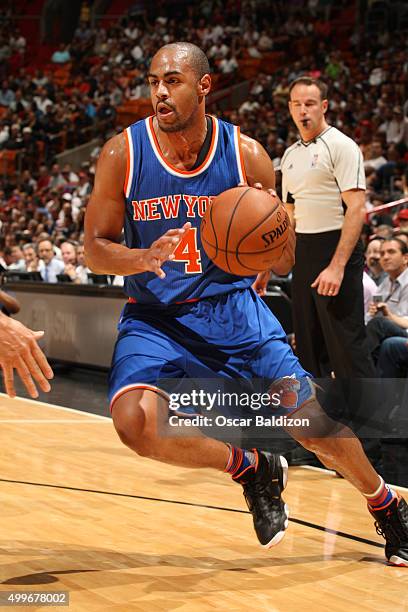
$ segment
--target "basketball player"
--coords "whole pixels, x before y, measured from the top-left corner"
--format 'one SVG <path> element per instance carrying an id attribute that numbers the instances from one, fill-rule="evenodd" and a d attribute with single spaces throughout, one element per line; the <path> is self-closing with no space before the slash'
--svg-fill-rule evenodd
<path id="1" fill-rule="evenodd" d="M 230 473 L 235 481 L 242 484 L 259 541 L 265 546 L 274 545 L 283 537 L 288 522 L 287 509 L 280 495 L 286 483 L 287 467 L 283 458 L 256 450 L 248 451 L 205 437 L 159 437 L 158 431 L 168 416 L 168 396 L 160 384 L 160 378 L 273 378 L 282 398 L 281 408 L 289 413 L 294 410 L 305 416 L 322 413 L 316 401 L 313 385 L 286 342 L 285 333 L 273 315 L 251 288 L 255 279 L 232 276 L 215 267 L 201 248 L 199 228 L 204 205 L 213 196 L 244 181 L 251 185 L 259 182 L 267 189 L 274 189 L 273 164 L 259 143 L 239 133 L 239 129 L 205 114 L 205 96 L 210 92 L 211 80 L 207 58 L 199 48 L 189 43 L 174 43 L 162 47 L 152 59 L 149 76 L 154 116 L 136 123 L 106 143 L 99 159 L 94 189 L 87 210 L 85 230 L 85 247 L 88 266 L 97 273 L 125 275 L 125 292 L 130 297 L 121 317 L 110 377 L 110 396 L 113 421 L 121 440 L 138 454 L 167 463 L 192 468 L 212 468 Z M 366 498 L 387 539 L 386 557 L 395 564 L 408 565 L 407 504 L 386 486 L 367 460 L 358 440 L 344 427 L 338 437 L 307 438 L 304 431 L 292 432 L 329 467 L 336 467 Z M 293 239 L 273 270 L 284 275 L 293 263 L 294 244 Z M 123 226 L 125 230 L 126 246 L 119 243 Z"/>
<path id="2" fill-rule="evenodd" d="M 15 397 L 13 369 L 16 369 L 30 396 L 34 398 L 38 397 L 38 393 L 34 379 L 45 393 L 50 391 L 50 385 L 47 379 L 53 379 L 53 372 L 37 342 L 45 333 L 41 331 L 35 332 L 29 329 L 22 324 L 0 313 L 0 362 L 3 372 L 4 383 L 7 394 L 11 397 Z"/>

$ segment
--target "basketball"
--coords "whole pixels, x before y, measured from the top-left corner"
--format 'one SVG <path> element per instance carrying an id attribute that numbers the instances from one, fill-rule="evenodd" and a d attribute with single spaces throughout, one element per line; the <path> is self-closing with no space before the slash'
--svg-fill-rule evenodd
<path id="1" fill-rule="evenodd" d="M 270 269 L 282 254 L 288 239 L 290 223 L 286 210 L 277 196 L 272 196 L 265 191 L 253 188 L 246 185 L 230 189 L 218 195 L 207 209 L 201 223 L 201 239 L 204 250 L 210 259 L 221 269 L 231 274 L 243 276 L 250 276 L 266 270 Z"/>

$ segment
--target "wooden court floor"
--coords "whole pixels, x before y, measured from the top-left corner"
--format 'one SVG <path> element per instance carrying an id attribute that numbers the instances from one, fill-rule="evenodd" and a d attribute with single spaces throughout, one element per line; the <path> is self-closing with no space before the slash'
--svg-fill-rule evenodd
<path id="1" fill-rule="evenodd" d="M 1 454 L 0 489 L 0 591 L 69 591 L 71 611 L 155 611 L 248 610 L 298 612 L 408 610 L 408 569 L 387 567 L 371 520 L 359 495 L 345 482 L 327 472 L 291 467 L 286 497 L 292 517 L 286 537 L 280 545 L 266 552 L 258 546 L 240 489 L 225 475 L 207 470 L 188 470 L 164 465 L 136 457 L 119 442 L 109 419 L 27 400 L 11 400 L 0 394 Z M 41 606 L 24 607 L 25 610 L 49 609 Z"/>

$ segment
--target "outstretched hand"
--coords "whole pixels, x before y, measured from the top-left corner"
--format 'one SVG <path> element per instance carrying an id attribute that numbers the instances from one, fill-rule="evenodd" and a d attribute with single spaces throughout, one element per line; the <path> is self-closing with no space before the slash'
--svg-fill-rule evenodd
<path id="1" fill-rule="evenodd" d="M 174 257 L 173 253 L 185 232 L 191 228 L 191 222 L 186 222 L 182 228 L 168 230 L 168 231 L 155 241 L 152 244 L 146 251 L 143 258 L 145 269 L 148 271 L 154 272 L 159 278 L 164 279 L 166 275 L 161 266 L 167 261 L 171 261 Z"/>
<path id="2" fill-rule="evenodd" d="M 4 383 L 7 394 L 11 397 L 16 397 L 14 382 L 14 370 L 16 370 L 31 397 L 39 397 L 35 381 L 44 392 L 50 391 L 50 385 L 47 379 L 53 379 L 53 372 L 44 354 L 38 345 L 38 340 L 44 335 L 43 331 L 34 332 L 17 321 L 1 315 L 0 320 L 0 362 L 3 372 Z"/>

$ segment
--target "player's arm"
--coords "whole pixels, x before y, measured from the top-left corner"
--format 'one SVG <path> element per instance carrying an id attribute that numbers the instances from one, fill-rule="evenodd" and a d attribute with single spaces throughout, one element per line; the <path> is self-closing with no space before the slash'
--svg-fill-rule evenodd
<path id="1" fill-rule="evenodd" d="M 275 173 L 272 161 L 263 146 L 255 140 L 244 135 L 241 135 L 241 147 L 248 184 L 255 187 L 261 186 L 262 189 L 271 190 L 278 202 L 279 200 L 275 192 Z M 286 246 L 280 259 L 273 265 L 272 270 L 275 274 L 283 276 L 288 274 L 292 268 L 295 262 L 295 235 L 293 229 L 289 227 L 289 238 Z M 258 277 L 266 275 L 263 274 L 258 276 L 257 280 L 265 282 L 265 278 L 261 279 Z"/>
<path id="2" fill-rule="evenodd" d="M 97 166 L 94 188 L 87 207 L 85 219 L 85 235 L 84 246 L 87 266 L 93 271 L 101 274 L 128 275 L 151 271 L 163 278 L 165 274 L 161 268 L 163 262 L 172 258 L 172 253 L 186 228 L 170 230 L 160 238 L 153 243 L 149 249 L 131 249 L 119 243 L 124 223 L 125 209 L 124 188 L 127 166 L 127 151 L 125 137 L 122 132 L 108 141 L 103 148 Z"/>

